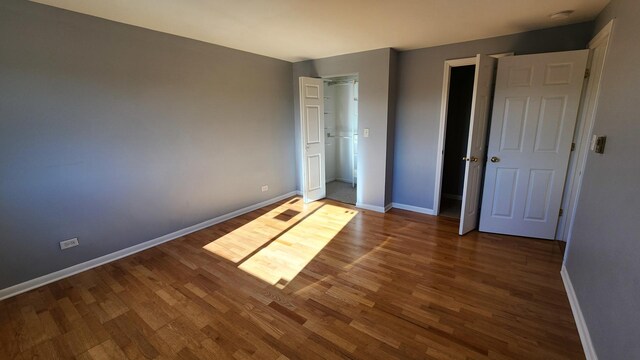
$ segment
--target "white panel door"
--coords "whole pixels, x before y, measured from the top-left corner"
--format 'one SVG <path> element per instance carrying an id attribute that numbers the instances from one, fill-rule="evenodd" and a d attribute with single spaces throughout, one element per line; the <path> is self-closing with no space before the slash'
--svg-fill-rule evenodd
<path id="1" fill-rule="evenodd" d="M 491 127 L 480 223 L 481 231 L 548 239 L 554 239 L 556 230 L 571 146 L 588 55 L 588 50 L 506 57 L 499 59 Z"/>
<path id="2" fill-rule="evenodd" d="M 466 165 L 463 190 L 461 218 L 459 228 L 459 234 L 463 235 L 475 229 L 478 221 L 479 202 L 485 155 L 486 134 L 490 111 L 490 102 L 493 89 L 496 59 L 486 55 L 476 55 L 476 67 L 469 130 L 467 153 L 465 157 Z"/>
<path id="3" fill-rule="evenodd" d="M 325 171 L 324 114 L 323 79 L 318 79 L 306 77 L 299 77 L 300 101 L 300 108 L 302 156 L 302 188 L 303 198 L 305 202 L 310 202 L 324 198 L 326 194 Z"/>

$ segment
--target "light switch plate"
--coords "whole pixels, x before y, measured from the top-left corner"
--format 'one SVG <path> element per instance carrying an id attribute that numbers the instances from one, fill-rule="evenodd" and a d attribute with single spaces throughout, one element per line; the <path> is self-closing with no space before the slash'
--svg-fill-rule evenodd
<path id="1" fill-rule="evenodd" d="M 606 142 L 606 136 L 598 136 L 595 141 L 594 152 L 599 154 L 603 154 Z"/>
<path id="2" fill-rule="evenodd" d="M 365 128 L 364 131 L 363 137 L 364 136 L 366 138 L 370 137 L 369 136 L 369 128 Z"/>

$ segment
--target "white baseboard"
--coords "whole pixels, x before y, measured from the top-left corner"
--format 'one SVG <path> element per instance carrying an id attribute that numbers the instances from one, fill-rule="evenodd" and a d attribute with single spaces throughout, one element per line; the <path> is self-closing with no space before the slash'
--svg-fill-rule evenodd
<path id="1" fill-rule="evenodd" d="M 392 203 L 388 203 L 390 204 L 385 205 L 384 210 L 384 212 L 386 212 L 390 210 L 393 206 L 392 207 Z"/>
<path id="2" fill-rule="evenodd" d="M 382 213 L 386 212 L 386 211 L 385 207 L 372 205 L 361 203 L 356 203 L 355 205 L 356 207 L 364 209 Z"/>
<path id="3" fill-rule="evenodd" d="M 391 206 L 398 209 L 416 212 L 429 215 L 433 215 L 436 213 L 431 209 L 404 204 L 396 203 L 392 203 Z"/>
<path id="4" fill-rule="evenodd" d="M 561 275 L 570 304 L 582 344 L 586 359 L 589 360 L 597 360 L 597 356 L 585 321 L 576 295 L 566 267 L 563 264 L 561 271 Z"/>
<path id="5" fill-rule="evenodd" d="M 53 282 L 76 274 L 122 258 L 183 236 L 252 211 L 296 195 L 300 192 L 294 191 L 243 208 L 194 225 L 174 232 L 127 248 L 51 273 L 4 289 L 0 290 L 0 300 L 8 298 Z"/>

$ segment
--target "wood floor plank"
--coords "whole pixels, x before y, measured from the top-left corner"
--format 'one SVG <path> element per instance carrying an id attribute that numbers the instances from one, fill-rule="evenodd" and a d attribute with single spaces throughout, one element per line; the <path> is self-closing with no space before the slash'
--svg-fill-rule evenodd
<path id="1" fill-rule="evenodd" d="M 298 198 L 291 198 L 139 253 L 0 302 L 0 358 L 123 359 L 493 359 L 584 359 L 582 348 L 560 275 L 562 249 L 554 242 L 473 232 L 463 237 L 457 236 L 458 221 L 397 210 L 381 214 L 331 201 L 321 201 L 307 206 Z"/>

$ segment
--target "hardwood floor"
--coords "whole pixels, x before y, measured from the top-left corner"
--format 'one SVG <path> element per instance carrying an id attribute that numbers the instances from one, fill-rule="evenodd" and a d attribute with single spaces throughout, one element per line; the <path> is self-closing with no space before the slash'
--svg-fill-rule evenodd
<path id="1" fill-rule="evenodd" d="M 457 221 L 397 210 L 381 214 L 326 200 L 327 206 L 304 209 L 289 199 L 148 250 L 0 302 L 0 358 L 141 359 L 145 358 L 228 359 L 578 359 L 585 358 L 560 276 L 561 250 L 555 242 L 477 233 L 457 237 Z"/>

